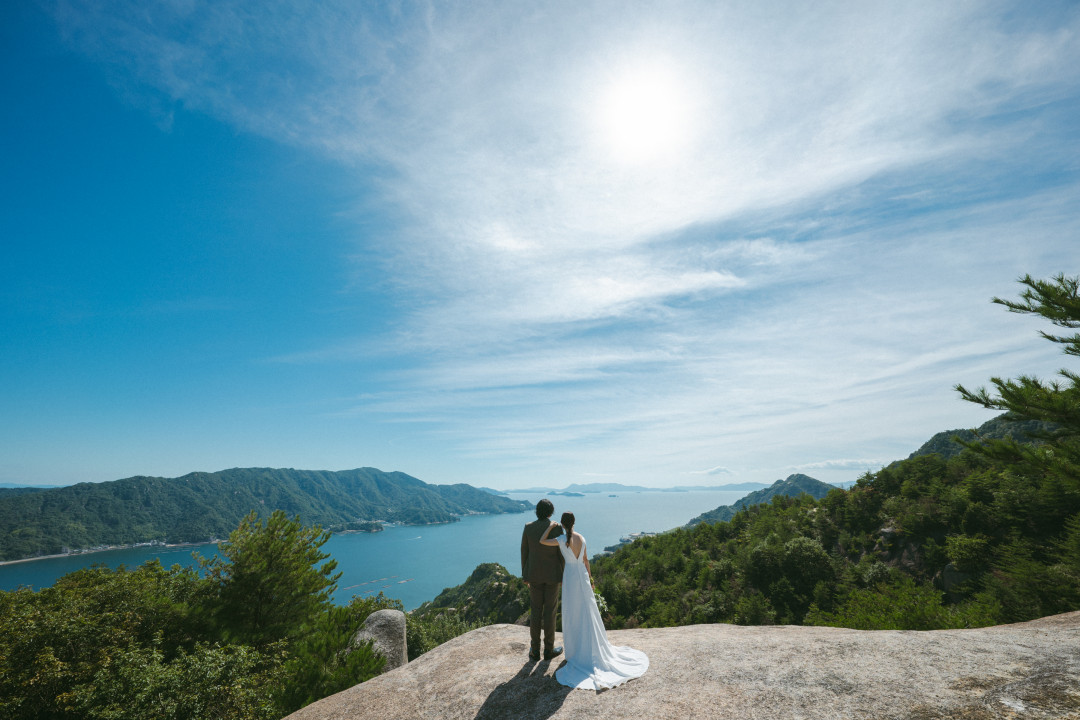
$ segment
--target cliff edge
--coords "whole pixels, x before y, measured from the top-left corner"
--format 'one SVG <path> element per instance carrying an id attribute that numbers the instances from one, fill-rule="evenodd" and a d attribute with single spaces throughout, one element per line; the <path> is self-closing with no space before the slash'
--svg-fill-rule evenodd
<path id="1" fill-rule="evenodd" d="M 869 718 L 902 720 L 1080 718 L 1080 611 L 1024 623 L 969 630 L 909 631 L 863 631 L 822 627 L 706 625 L 608 632 L 611 643 L 639 648 L 651 657 L 648 674 L 621 687 L 600 693 L 564 688 L 552 677 L 563 659 L 537 663 L 527 661 L 528 627 L 496 624 L 464 634 L 398 669 L 317 702 L 289 716 L 289 720 L 493 719 L 565 719 L 640 720 L 644 718 L 758 720 Z"/>

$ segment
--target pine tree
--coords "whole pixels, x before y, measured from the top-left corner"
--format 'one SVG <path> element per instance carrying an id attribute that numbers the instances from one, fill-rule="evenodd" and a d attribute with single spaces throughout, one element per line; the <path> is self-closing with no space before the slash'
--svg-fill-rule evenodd
<path id="1" fill-rule="evenodd" d="M 277 510 L 263 524 L 253 510 L 218 549 L 228 562 L 216 558 L 202 563 L 218 590 L 217 618 L 229 638 L 260 647 L 279 640 L 294 638 L 323 611 L 327 609 L 341 573 L 334 573 L 338 562 L 332 560 L 318 565 L 331 556 L 319 550 L 331 535 L 318 526 L 304 527 L 298 518 L 289 520 L 283 511 Z"/>
<path id="2" fill-rule="evenodd" d="M 1023 375 L 1015 379 L 990 378 L 997 394 L 993 394 L 984 387 L 972 392 L 960 385 L 955 386 L 962 398 L 990 409 L 1006 410 L 1011 421 L 1038 420 L 1055 424 L 1053 430 L 1035 433 L 1042 444 L 1034 447 L 1009 441 L 964 444 L 979 453 L 1023 468 L 1029 472 L 1039 471 L 1062 479 L 1075 492 L 1080 492 L 1080 375 L 1064 367 L 1059 373 L 1062 379 L 1045 382 L 1033 376 Z M 1017 302 L 994 297 L 993 302 L 1004 306 L 1012 312 L 1041 316 L 1059 327 L 1074 330 L 1080 329 L 1080 277 L 1070 277 L 1060 274 L 1050 280 L 1037 280 L 1026 274 L 1019 282 L 1026 287 Z M 1062 345 L 1064 353 L 1080 357 L 1080 333 L 1057 335 L 1041 331 L 1043 338 Z"/>
<path id="3" fill-rule="evenodd" d="M 1046 382 L 1025 374 L 1014 380 L 991 379 L 996 395 L 981 387 L 973 393 L 960 385 L 955 387 L 964 399 L 994 409 L 1006 410 L 1008 420 L 1036 420 L 1052 423 L 1051 429 L 1031 433 L 1038 443 L 1023 444 L 1011 439 L 963 444 L 978 454 L 1001 464 L 1007 477 L 1034 492 L 1030 518 L 1032 530 L 1050 540 L 1050 546 L 1040 549 L 1027 540 L 1016 539 L 995 549 L 991 573 L 984 579 L 983 586 L 1002 607 L 1005 619 L 1015 621 L 1073 609 L 1080 603 L 1080 553 L 1076 552 L 1080 535 L 1080 375 L 1068 369 L 1058 371 L 1062 379 Z M 1061 274 L 1050 280 L 1036 280 L 1027 275 L 1019 281 L 1025 286 L 1018 302 L 996 298 L 992 300 L 1014 312 L 1041 316 L 1059 327 L 1074 330 L 1080 328 L 1080 277 L 1071 278 Z M 1080 356 L 1080 333 L 1062 335 L 1040 332 L 1043 338 L 1062 345 L 1066 355 Z"/>
<path id="4" fill-rule="evenodd" d="M 1057 381 L 1046 383 L 1034 377 L 1021 375 L 1017 380 L 990 379 L 999 394 L 993 396 L 984 387 L 972 393 L 960 385 L 955 386 L 964 399 L 992 409 L 1006 410 L 1024 419 L 1031 419 L 1052 422 L 1062 426 L 1059 435 L 1080 435 L 1080 375 L 1063 368 L 1059 373 L 1067 382 L 1063 384 Z M 1070 329 L 1080 329 L 1080 277 L 1070 278 L 1060 274 L 1050 281 L 1036 280 L 1027 275 L 1019 281 L 1028 288 L 1020 294 L 1021 303 L 995 297 L 992 302 L 1005 306 L 1012 312 L 1038 315 L 1050 320 L 1054 325 Z M 1070 335 L 1055 335 L 1040 330 L 1041 337 L 1064 346 L 1063 353 L 1080 357 L 1080 332 Z"/>

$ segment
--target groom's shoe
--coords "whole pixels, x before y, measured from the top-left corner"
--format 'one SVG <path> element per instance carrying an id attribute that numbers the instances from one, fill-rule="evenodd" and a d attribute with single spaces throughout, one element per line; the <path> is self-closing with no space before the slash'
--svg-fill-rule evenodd
<path id="1" fill-rule="evenodd" d="M 535 662 L 540 661 L 540 654 L 538 649 L 531 649 L 529 653 L 529 660 Z"/>
<path id="2" fill-rule="evenodd" d="M 563 647 L 559 646 L 560 647 L 554 647 L 549 651 L 546 650 L 544 654 L 544 661 L 550 660 L 559 655 L 563 653 Z"/>

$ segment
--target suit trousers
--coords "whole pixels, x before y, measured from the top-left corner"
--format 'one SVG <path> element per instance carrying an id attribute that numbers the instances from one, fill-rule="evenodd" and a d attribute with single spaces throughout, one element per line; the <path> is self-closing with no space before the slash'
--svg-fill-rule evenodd
<path id="1" fill-rule="evenodd" d="M 554 647 L 557 604 L 559 596 L 560 583 L 530 583 L 530 618 L 531 650 L 539 653 L 542 627 L 544 634 L 544 652 L 550 652 Z"/>

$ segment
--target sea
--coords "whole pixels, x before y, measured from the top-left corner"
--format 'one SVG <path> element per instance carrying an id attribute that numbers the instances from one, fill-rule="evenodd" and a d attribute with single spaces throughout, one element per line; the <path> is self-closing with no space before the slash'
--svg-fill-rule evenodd
<path id="1" fill-rule="evenodd" d="M 518 514 L 472 515 L 453 523 L 417 526 L 390 525 L 381 532 L 334 534 L 322 548 L 335 559 L 342 574 L 332 601 L 345 605 L 355 596 L 367 597 L 381 592 L 400 601 L 408 611 L 437 596 L 443 589 L 459 585 L 482 563 L 497 562 L 516 574 L 520 572 L 520 542 L 523 525 L 536 518 L 532 511 Z M 635 532 L 659 533 L 682 526 L 698 515 L 744 497 L 749 491 L 711 490 L 676 491 L 619 491 L 608 493 L 588 493 L 578 497 L 547 495 L 555 507 L 555 521 L 565 510 L 575 513 L 575 530 L 585 537 L 590 558 Z M 50 586 L 65 574 L 97 564 L 133 568 L 156 557 L 165 565 L 195 566 L 194 552 L 208 558 L 218 555 L 216 544 L 177 547 L 144 546 L 0 564 L 0 590 L 12 590 L 24 585 L 36 589 Z M 510 498 L 536 503 L 544 495 L 533 493 L 507 493 Z"/>

